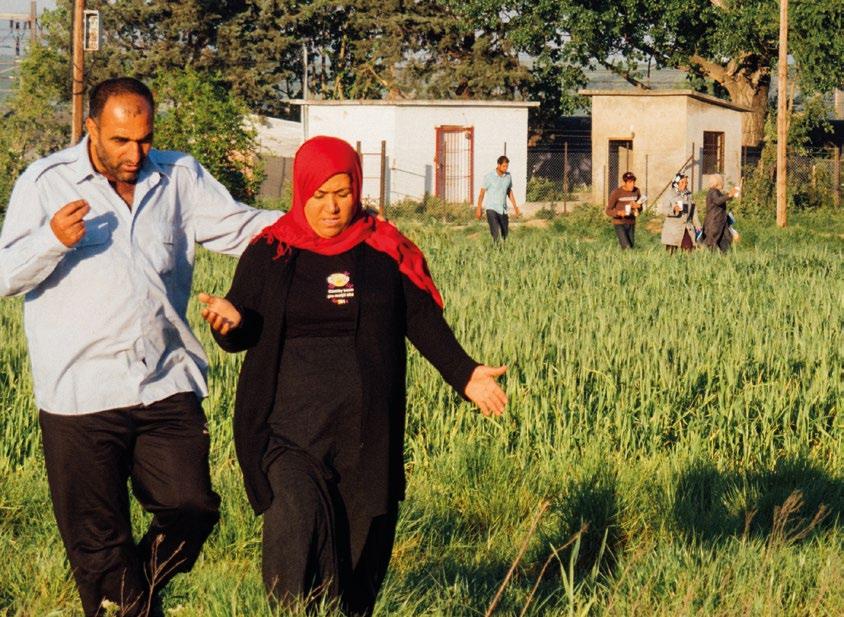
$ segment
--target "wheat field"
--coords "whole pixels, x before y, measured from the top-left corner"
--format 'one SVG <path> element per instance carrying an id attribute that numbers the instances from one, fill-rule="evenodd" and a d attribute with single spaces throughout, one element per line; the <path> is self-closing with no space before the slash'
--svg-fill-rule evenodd
<path id="1" fill-rule="evenodd" d="M 746 224 L 743 241 L 732 254 L 665 255 L 652 224 L 639 226 L 636 251 L 620 253 L 608 223 L 586 208 L 582 213 L 515 229 L 506 247 L 492 248 L 484 226 L 398 219 L 398 224 L 422 247 L 446 302 L 446 317 L 469 352 L 483 362 L 510 366 L 503 383 L 511 401 L 504 417 L 486 420 L 455 395 L 414 350 L 409 359 L 407 448 L 408 494 L 402 508 L 392 564 L 376 610 L 377 615 L 844 615 L 844 246 L 844 220 L 828 213 L 798 217 L 786 231 L 761 223 Z M 3 299 L 0 310 L 0 616 L 62 616 L 82 614 L 52 515 L 43 468 L 19 299 Z M 239 360 L 215 348 L 193 301 L 189 315 L 209 354 L 211 393 L 204 406 L 212 430 L 212 481 L 223 499 L 222 519 L 192 573 L 176 578 L 164 599 L 169 616 L 281 615 L 264 597 L 260 576 L 260 524 L 246 504 L 231 438 L 231 411 Z M 236 261 L 200 251 L 193 289 L 225 293 Z M 146 515 L 133 511 L 139 532 Z"/>

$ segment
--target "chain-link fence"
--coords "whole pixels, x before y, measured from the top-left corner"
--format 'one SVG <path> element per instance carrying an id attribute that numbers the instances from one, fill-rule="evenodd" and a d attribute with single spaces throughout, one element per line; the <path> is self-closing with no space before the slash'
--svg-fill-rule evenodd
<path id="1" fill-rule="evenodd" d="M 588 199 L 587 195 L 591 193 L 592 175 L 592 160 L 591 151 L 580 148 L 566 148 L 560 149 L 532 149 L 528 151 L 527 167 L 528 171 L 527 194 L 527 202 L 536 202 L 576 200 L 583 198 Z"/>
<path id="2" fill-rule="evenodd" d="M 833 148 L 813 150 L 805 154 L 789 156 L 787 162 L 788 184 L 788 192 L 796 206 L 816 207 L 821 206 L 840 206 L 844 183 L 842 183 L 842 165 L 840 153 Z M 743 153 L 743 177 L 751 182 L 760 182 L 767 178 L 770 182 L 772 191 L 776 179 L 775 160 L 763 161 L 761 152 L 757 149 Z"/>

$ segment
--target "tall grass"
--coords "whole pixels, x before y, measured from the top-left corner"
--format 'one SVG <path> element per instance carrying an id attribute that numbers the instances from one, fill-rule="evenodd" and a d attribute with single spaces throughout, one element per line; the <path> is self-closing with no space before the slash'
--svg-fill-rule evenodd
<path id="1" fill-rule="evenodd" d="M 822 217 L 806 217 L 785 231 L 750 225 L 734 254 L 666 255 L 646 225 L 640 225 L 637 251 L 619 252 L 607 224 L 587 209 L 541 229 L 517 228 L 506 247 L 492 248 L 485 227 L 400 223 L 423 249 L 446 301 L 446 316 L 467 348 L 478 360 L 510 366 L 504 381 L 511 402 L 505 417 L 484 420 L 444 385 L 434 369 L 412 350 L 409 361 L 407 454 L 408 498 L 403 505 L 392 566 L 376 612 L 382 615 L 481 615 L 486 611 L 527 537 L 528 545 L 496 606 L 495 615 L 844 615 L 844 474 L 844 422 L 842 418 L 844 326 L 844 230 Z M 0 302 L 4 338 L 0 346 L 0 559 L 0 615 L 75 614 L 77 603 L 53 522 L 39 450 L 38 433 L 18 301 Z M 230 418 L 239 358 L 221 354 L 199 322 L 195 303 L 190 316 L 209 353 L 211 394 L 204 405 L 211 425 L 213 482 L 223 497 L 223 518 L 193 572 L 175 580 L 164 604 L 178 615 L 272 615 L 258 576 L 260 525 L 247 507 L 234 457 Z M 225 292 L 235 262 L 200 252 L 194 289 Z M 542 501 L 549 503 L 532 534 L 530 528 Z M 145 516 L 133 513 L 139 530 Z"/>

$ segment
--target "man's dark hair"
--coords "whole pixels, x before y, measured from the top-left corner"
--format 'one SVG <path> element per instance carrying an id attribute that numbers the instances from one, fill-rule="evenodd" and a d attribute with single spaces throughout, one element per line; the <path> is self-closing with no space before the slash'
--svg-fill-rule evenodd
<path id="1" fill-rule="evenodd" d="M 508 163 L 510 162 L 508 157 L 503 155 L 497 158 L 497 165 L 501 165 L 503 163 Z"/>
<path id="2" fill-rule="evenodd" d="M 154 111 L 154 101 L 152 93 L 148 87 L 140 81 L 134 78 L 128 77 L 120 77 L 105 80 L 95 85 L 91 91 L 89 97 L 89 116 L 94 119 L 98 119 L 104 108 L 106 103 L 111 97 L 130 94 L 139 96 L 147 100 Z"/>

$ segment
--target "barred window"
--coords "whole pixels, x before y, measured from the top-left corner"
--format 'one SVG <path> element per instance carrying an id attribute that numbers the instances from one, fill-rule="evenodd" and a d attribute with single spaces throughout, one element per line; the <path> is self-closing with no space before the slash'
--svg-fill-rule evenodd
<path id="1" fill-rule="evenodd" d="M 725 134 L 721 132 L 704 131 L 702 159 L 702 174 L 724 173 L 724 144 Z"/>

